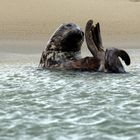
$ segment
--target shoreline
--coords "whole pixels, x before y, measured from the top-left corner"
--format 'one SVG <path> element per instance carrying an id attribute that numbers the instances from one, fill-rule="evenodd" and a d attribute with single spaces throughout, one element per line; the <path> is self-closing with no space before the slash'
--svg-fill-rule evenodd
<path id="1" fill-rule="evenodd" d="M 0 64 L 4 64 L 19 63 L 34 63 L 38 64 L 41 56 L 42 51 L 44 50 L 47 43 L 48 42 L 44 39 L 45 40 L 16 40 L 8 39 L 10 40 L 4 39 L 6 40 L 0 40 Z M 120 49 L 124 49 L 130 53 L 134 57 L 138 56 L 137 55 L 137 52 L 140 52 L 139 44 L 140 44 L 139 42 L 134 44 L 133 42 L 125 43 L 127 42 L 119 42 L 119 43 L 114 41 L 110 42 L 105 42 L 104 40 L 104 48 L 110 48 L 115 47 Z M 81 53 L 82 57 L 88 56 L 92 56 L 92 55 L 86 46 L 85 42 L 84 42 L 81 49 Z M 136 51 L 137 50 L 139 51 Z"/>

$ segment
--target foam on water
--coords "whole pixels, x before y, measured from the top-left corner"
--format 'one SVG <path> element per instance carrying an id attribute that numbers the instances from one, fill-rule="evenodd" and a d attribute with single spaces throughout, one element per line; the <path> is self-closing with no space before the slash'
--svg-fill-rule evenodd
<path id="1" fill-rule="evenodd" d="M 110 74 L 98 73 L 82 72 L 37 70 L 36 64 L 4 64 L 0 65 L 0 139 L 6 140 L 13 139 L 24 139 L 59 140 L 94 140 L 134 140 L 138 140 L 140 136 L 140 71 L 139 57 L 139 53 L 132 56 L 135 51 L 131 49 L 132 65 L 127 69 L 128 73 L 124 74 Z"/>

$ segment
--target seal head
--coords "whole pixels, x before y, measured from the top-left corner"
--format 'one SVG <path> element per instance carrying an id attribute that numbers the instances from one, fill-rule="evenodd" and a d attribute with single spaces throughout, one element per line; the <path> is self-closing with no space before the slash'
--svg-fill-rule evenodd
<path id="1" fill-rule="evenodd" d="M 43 52 L 41 58 L 39 66 L 43 68 L 57 68 L 62 67 L 62 65 L 71 60 L 75 60 L 81 57 L 80 54 L 81 47 L 84 40 L 84 33 L 80 28 L 79 26 L 73 23 L 67 23 L 69 24 L 64 24 L 60 25 L 49 40 L 47 44 L 47 46 Z"/>
<path id="2" fill-rule="evenodd" d="M 56 51 L 68 52 L 72 51 L 74 52 L 79 51 L 81 50 L 81 46 L 84 40 L 84 33 L 80 28 L 80 27 L 73 23 L 69 23 L 67 24 L 63 24 L 58 28 L 50 39 L 49 43 L 47 48 L 52 50 L 52 49 Z"/>

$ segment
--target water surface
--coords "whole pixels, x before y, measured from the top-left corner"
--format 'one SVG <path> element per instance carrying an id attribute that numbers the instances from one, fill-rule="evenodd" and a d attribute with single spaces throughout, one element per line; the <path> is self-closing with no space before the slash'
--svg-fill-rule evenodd
<path id="1" fill-rule="evenodd" d="M 139 58 L 140 50 L 129 50 L 132 60 L 132 65 L 127 68 L 128 73 L 124 74 L 111 74 L 97 73 L 83 72 L 61 71 L 37 70 L 37 63 L 30 63 L 30 60 L 26 63 L 0 63 L 0 139 L 5 140 L 25 140 L 29 139 L 38 140 L 100 140 L 140 140 L 140 66 L 140 56 Z"/>

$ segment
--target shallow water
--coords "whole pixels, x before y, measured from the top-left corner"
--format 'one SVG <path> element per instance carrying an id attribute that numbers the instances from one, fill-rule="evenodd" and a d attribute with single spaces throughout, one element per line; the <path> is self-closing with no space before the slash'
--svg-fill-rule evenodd
<path id="1" fill-rule="evenodd" d="M 25 140 L 29 139 L 40 140 L 106 140 L 140 140 L 140 63 L 139 65 L 140 60 L 139 53 L 140 55 L 140 50 L 129 50 L 132 60 L 132 65 L 127 68 L 128 73 L 124 74 L 111 74 L 97 73 L 83 72 L 59 71 L 37 70 L 37 65 L 34 63 L 28 63 L 18 64 L 14 63 L 8 64 L 0 64 L 0 139 L 5 140 L 12 140 L 16 139 Z"/>

